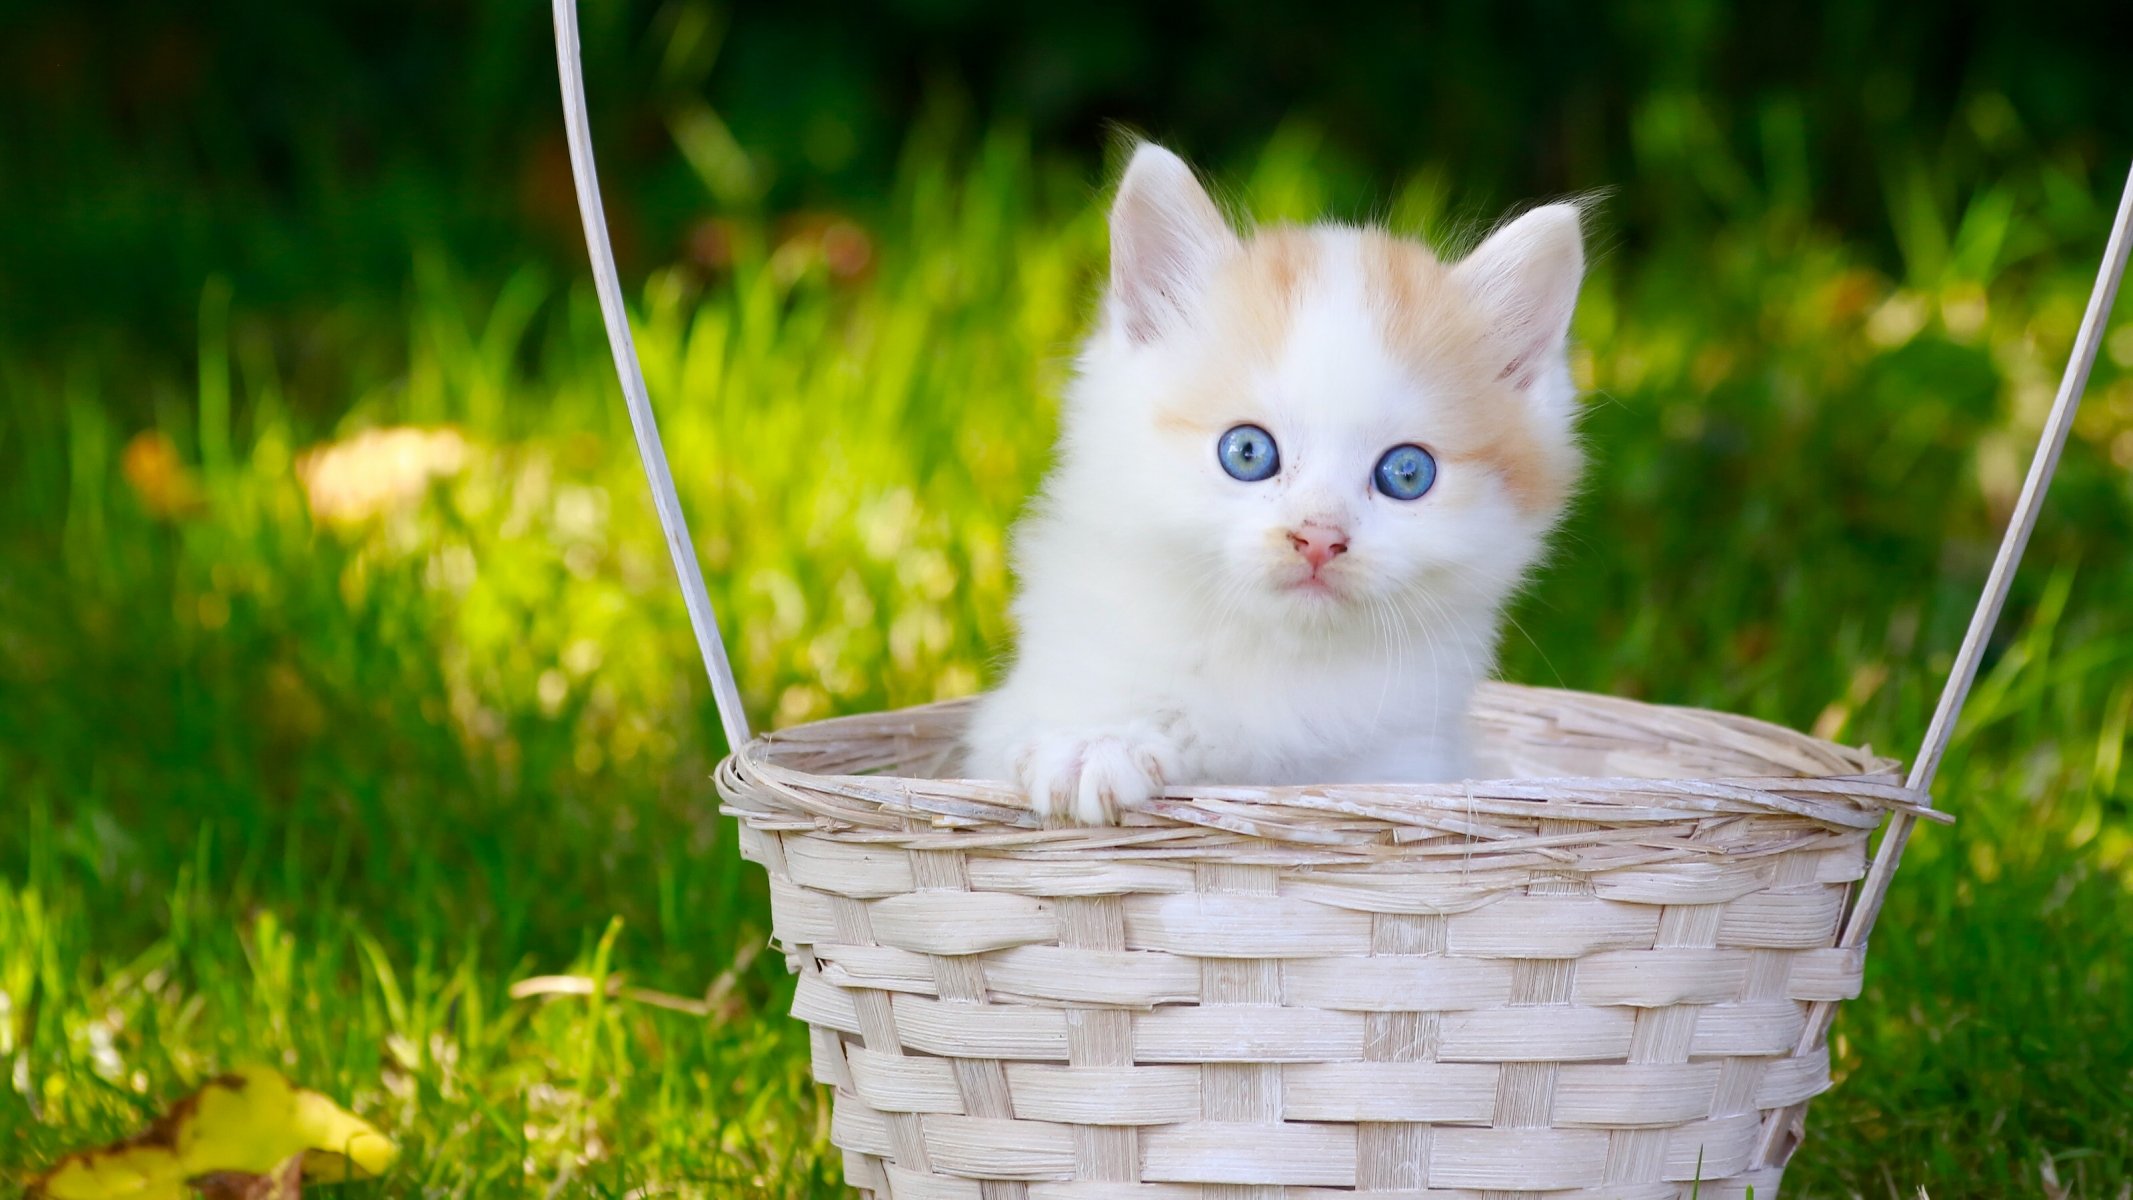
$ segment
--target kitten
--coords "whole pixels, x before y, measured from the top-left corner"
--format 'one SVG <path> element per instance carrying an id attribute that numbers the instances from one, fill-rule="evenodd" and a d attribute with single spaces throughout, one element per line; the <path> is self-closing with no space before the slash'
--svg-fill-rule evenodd
<path id="1" fill-rule="evenodd" d="M 1540 207 L 1507 224 L 1457 264 L 1376 230 L 1327 225 L 1234 233 L 1181 159 L 1151 144 L 1136 151 L 1111 209 L 1110 289 L 1066 399 L 1057 463 L 1014 539 L 1020 652 L 1003 687 L 980 702 L 966 740 L 968 774 L 1017 782 L 1048 820 L 1110 824 L 1172 783 L 1445 782 L 1469 771 L 1464 717 L 1472 688 L 1492 669 L 1500 613 L 1557 522 L 1580 467 L 1565 341 L 1584 266 L 1576 208 Z"/>

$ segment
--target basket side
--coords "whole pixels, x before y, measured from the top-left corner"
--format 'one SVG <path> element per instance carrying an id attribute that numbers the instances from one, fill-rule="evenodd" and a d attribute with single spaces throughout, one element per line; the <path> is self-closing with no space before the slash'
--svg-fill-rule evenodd
<path id="1" fill-rule="evenodd" d="M 1849 884 L 1863 873 L 1866 830 L 1832 830 L 1793 849 L 1736 854 L 1742 820 L 1689 813 L 1667 833 L 1674 855 L 1621 867 L 1520 869 L 1473 876 L 1337 864 L 1286 864 L 1201 854 L 1186 861 L 1022 846 L 943 848 L 886 843 L 875 833 L 764 819 L 744 825 L 743 851 L 770 872 L 777 938 L 799 978 L 793 1014 L 811 1025 L 815 1077 L 835 1091 L 833 1133 L 855 1188 L 879 1197 L 1318 1196 L 1355 1195 L 1660 1197 L 1774 1195 L 1783 1164 L 1756 1159 L 1767 1124 L 1829 1085 L 1827 1050 L 1794 1054 L 1809 1004 L 1857 994 L 1861 955 L 1832 948 Z M 740 812 L 753 805 L 730 773 L 721 781 Z"/>

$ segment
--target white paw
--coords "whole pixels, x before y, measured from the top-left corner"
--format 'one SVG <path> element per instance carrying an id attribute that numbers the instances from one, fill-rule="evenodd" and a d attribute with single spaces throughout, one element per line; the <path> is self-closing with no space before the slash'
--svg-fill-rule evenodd
<path id="1" fill-rule="evenodd" d="M 1166 739 L 1150 730 L 1137 728 L 1040 734 L 1022 745 L 1014 756 L 1016 782 L 1024 789 L 1038 815 L 1051 824 L 1116 825 L 1123 811 L 1143 810 L 1177 772 L 1176 756 Z"/>

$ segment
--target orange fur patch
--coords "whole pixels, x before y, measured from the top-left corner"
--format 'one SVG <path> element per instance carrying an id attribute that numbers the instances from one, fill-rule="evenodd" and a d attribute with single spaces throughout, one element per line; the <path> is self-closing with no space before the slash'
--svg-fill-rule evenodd
<path id="1" fill-rule="evenodd" d="M 1530 512 L 1552 511 L 1566 500 L 1575 472 L 1575 452 L 1567 439 L 1542 430 L 1528 404 L 1509 380 L 1490 330 L 1450 271 L 1424 245 L 1373 230 L 1363 233 L 1360 249 L 1368 298 L 1388 348 L 1419 375 L 1433 379 L 1459 397 L 1440 417 L 1447 423 L 1433 448 L 1442 458 L 1479 462 L 1497 472 L 1520 506 Z"/>
<path id="2" fill-rule="evenodd" d="M 1218 284 L 1241 318 L 1251 348 L 1270 360 L 1286 340 L 1295 310 L 1306 285 L 1317 269 L 1320 247 L 1307 230 L 1291 227 L 1277 227 L 1256 233 L 1245 244 L 1244 250 Z"/>
<path id="3" fill-rule="evenodd" d="M 1444 263 L 1423 244 L 1374 230 L 1360 232 L 1357 242 L 1365 298 L 1387 348 L 1419 379 L 1426 379 L 1448 395 L 1422 440 L 1445 463 L 1474 463 L 1497 474 L 1521 509 L 1534 513 L 1552 512 L 1565 502 L 1576 475 L 1577 455 L 1567 433 L 1546 428 L 1511 381 L 1484 317 Z M 1177 438 L 1210 439 L 1231 422 L 1251 416 L 1237 407 L 1237 397 L 1251 395 L 1250 375 L 1278 358 L 1329 246 L 1319 230 L 1278 226 L 1252 234 L 1213 280 L 1211 318 L 1238 353 L 1154 413 L 1155 428 Z"/>
<path id="4" fill-rule="evenodd" d="M 1321 247 L 1307 228 L 1275 227 L 1248 234 L 1240 253 L 1222 267 L 1211 287 L 1215 319 L 1225 331 L 1234 331 L 1233 343 L 1244 352 L 1227 366 L 1236 374 L 1272 363 L 1285 343 L 1297 308 L 1318 266 Z M 1156 427 L 1164 432 L 1197 437 L 1214 433 L 1216 424 L 1230 418 L 1213 398 L 1238 395 L 1244 390 L 1240 378 L 1206 379 L 1189 395 L 1155 413 Z"/>

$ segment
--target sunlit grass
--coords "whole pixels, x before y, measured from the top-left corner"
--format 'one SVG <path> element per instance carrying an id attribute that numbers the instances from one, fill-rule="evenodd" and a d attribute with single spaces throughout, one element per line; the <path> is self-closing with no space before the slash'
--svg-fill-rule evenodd
<path id="1" fill-rule="evenodd" d="M 773 952 L 760 876 L 739 861 L 707 780 L 721 747 L 584 288 L 527 271 L 486 286 L 423 256 L 399 327 L 351 311 L 301 323 L 254 313 L 218 283 L 203 292 L 197 375 L 69 347 L 0 353 L 0 1173 L 133 1129 L 165 1100 L 240 1057 L 271 1060 L 392 1129 L 407 1149 L 383 1191 L 476 1194 L 507 1188 L 826 1196 L 838 1171 Z M 2106 212 L 2067 170 L 2033 166 L 1960 203 L 1907 176 L 1889 184 L 1900 260 L 1884 264 L 1784 203 L 1796 185 L 1729 182 L 1709 224 L 1605 252 L 1579 317 L 1594 469 L 1583 505 L 1505 647 L 1511 677 L 1745 711 L 1902 754 L 1913 745 L 1967 613 L 2078 316 Z M 1088 186 L 1002 133 L 965 154 L 916 138 L 899 186 L 866 229 L 867 257 L 735 221 L 725 271 L 661 270 L 637 296 L 639 350 L 754 718 L 767 726 L 975 691 L 1006 643 L 1004 530 L 1046 462 L 1056 394 L 1102 258 Z M 2133 326 L 2117 326 L 2008 622 L 1939 789 L 1961 823 L 1921 834 L 1873 948 L 1867 991 L 1839 1023 L 1839 1089 L 1816 1104 L 1792 1186 L 1800 1194 L 1996 1195 L 2035 1189 L 2046 1160 L 2077 1194 L 2112 1196 L 2133 1171 L 2133 980 L 2123 948 L 2133 921 L 2133 785 L 2121 761 L 2132 706 Z M 1441 171 L 1364 199 L 1341 191 L 1305 132 L 1287 131 L 1232 192 L 1262 216 L 1382 212 L 1409 229 L 1458 224 Z M 578 973 L 702 1002 L 707 1018 L 605 993 L 511 998 L 515 980 Z M 1652 130 L 1641 144 L 1656 175 L 1691 153 Z"/>

